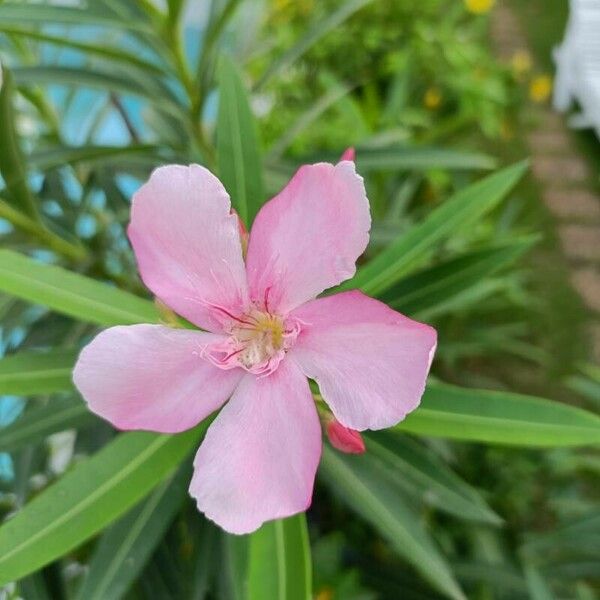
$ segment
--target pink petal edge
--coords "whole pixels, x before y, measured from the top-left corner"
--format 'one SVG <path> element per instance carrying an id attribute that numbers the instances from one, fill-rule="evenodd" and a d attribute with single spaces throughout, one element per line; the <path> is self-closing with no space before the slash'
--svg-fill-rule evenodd
<path id="1" fill-rule="evenodd" d="M 323 291 L 353 276 L 356 270 L 355 263 L 368 244 L 371 221 L 368 202 L 362 178 L 356 174 L 354 162 L 344 161 L 334 165 L 323 163 L 302 166 L 283 191 L 264 206 L 259 212 L 251 229 L 247 259 L 247 270 L 252 300 L 260 304 L 267 298 L 271 309 L 284 314 L 316 296 Z"/>
<path id="2" fill-rule="evenodd" d="M 148 181 L 134 194 L 128 234 L 135 252 L 141 276 L 146 286 L 170 308 L 199 327 L 214 332 L 221 332 L 225 311 L 236 314 L 242 313 L 248 303 L 246 275 L 242 252 L 238 216 L 229 212 L 231 207 L 229 197 L 220 181 L 206 169 L 198 165 L 183 166 L 171 165 L 156 169 Z"/>
<path id="3" fill-rule="evenodd" d="M 177 433 L 193 427 L 223 404 L 230 396 L 242 377 L 242 371 L 223 371 L 203 359 L 202 354 L 206 346 L 220 337 L 214 334 L 196 331 L 170 328 L 158 325 L 139 325 L 112 327 L 100 333 L 82 350 L 73 373 L 74 383 L 92 411 L 122 430 L 140 429 L 168 433 Z"/>
<path id="4" fill-rule="evenodd" d="M 391 309 L 386 305 L 357 291 L 351 291 L 317 299 L 292 312 L 292 316 L 303 323 L 303 328 L 290 354 L 308 377 L 317 381 L 322 395 L 338 421 L 347 427 L 358 430 L 387 428 L 396 424 L 419 405 L 436 346 L 436 332 L 432 327 L 412 320 Z"/>

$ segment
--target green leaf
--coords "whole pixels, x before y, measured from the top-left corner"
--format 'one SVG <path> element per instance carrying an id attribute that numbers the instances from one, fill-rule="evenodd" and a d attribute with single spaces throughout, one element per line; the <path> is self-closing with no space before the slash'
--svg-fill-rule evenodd
<path id="1" fill-rule="evenodd" d="M 394 432 L 383 431 L 366 434 L 366 445 L 369 453 L 382 461 L 389 473 L 390 478 L 409 494 L 417 494 L 427 503 L 443 511 L 461 518 L 496 525 L 503 522 L 486 504 L 476 491 L 454 473 L 438 458 L 419 444 L 405 436 L 401 436 Z"/>
<path id="2" fill-rule="evenodd" d="M 15 23 L 21 26 L 26 25 L 46 25 L 50 22 L 77 25 L 100 26 L 141 31 L 148 33 L 150 29 L 139 21 L 120 19 L 107 15 L 101 11 L 85 10 L 67 7 L 36 5 L 34 11 L 29 3 L 6 2 L 0 5 L 0 23 Z"/>
<path id="3" fill-rule="evenodd" d="M 510 445 L 547 447 L 582 446 L 600 443 L 600 417 L 581 409 L 561 403 L 530 396 L 505 392 L 471 389 L 436 383 L 429 383 L 419 408 L 408 416 L 397 428 L 409 432 L 429 436 Z"/>
<path id="4" fill-rule="evenodd" d="M 15 81 L 18 85 L 62 85 L 95 89 L 122 93 L 144 98 L 173 116 L 181 118 L 182 113 L 176 97 L 170 89 L 154 76 L 149 76 L 138 69 L 128 68 L 125 73 L 116 73 L 114 69 L 102 68 L 98 66 L 74 67 L 44 65 L 19 67 L 13 70 Z"/>
<path id="5" fill-rule="evenodd" d="M 408 562 L 436 589 L 450 598 L 463 600 L 465 597 L 432 539 L 422 526 L 417 515 L 408 507 L 387 480 L 386 471 L 373 464 L 368 455 L 354 456 L 344 455 L 324 445 L 320 470 L 320 474 L 339 498 L 375 527 L 378 531 L 389 543 L 392 549 Z"/>
<path id="6" fill-rule="evenodd" d="M 220 549 L 218 579 L 219 598 L 230 600 L 247 600 L 248 561 L 249 545 L 249 540 L 248 536 L 241 536 L 231 535 L 219 529 L 220 537 Z"/>
<path id="7" fill-rule="evenodd" d="M 55 433 L 69 429 L 85 426 L 97 422 L 97 418 L 80 399 L 69 398 L 50 402 L 46 405 L 26 411 L 24 415 L 3 430 L 0 439 L 0 452 L 12 452 L 30 444 L 38 443 Z"/>
<path id="8" fill-rule="evenodd" d="M 496 160 L 487 155 L 479 153 L 450 149 L 403 146 L 393 146 L 389 147 L 372 149 L 366 148 L 358 148 L 356 156 L 357 170 L 361 172 L 368 172 L 374 170 L 417 170 L 440 169 L 463 170 L 492 169 L 496 164 Z"/>
<path id="9" fill-rule="evenodd" d="M 449 236 L 455 234 L 458 229 L 469 227 L 498 204 L 521 177 L 527 168 L 527 163 L 522 162 L 495 173 L 461 190 L 434 211 L 421 223 L 413 227 L 357 272 L 354 278 L 346 282 L 337 289 L 347 289 L 358 288 L 370 295 L 380 294 L 388 289 L 405 274 L 414 268 L 429 255 L 436 245 Z"/>
<path id="10" fill-rule="evenodd" d="M 528 251 L 539 238 L 535 235 L 514 242 L 469 253 L 434 266 L 403 279 L 382 294 L 380 299 L 399 311 L 412 315 L 421 314 L 438 305 L 446 302 L 515 261 Z"/>
<path id="11" fill-rule="evenodd" d="M 8 199 L 14 207 L 37 219 L 37 210 L 34 199 L 28 186 L 27 175 L 24 158 L 20 147 L 17 133 L 15 128 L 16 116 L 13 105 L 14 89 L 13 75 L 5 66 L 0 64 L 0 76 L 2 83 L 0 87 L 0 138 L 0 171 L 6 186 L 5 193 Z"/>
<path id="12" fill-rule="evenodd" d="M 312 567 L 309 540 L 305 514 L 300 514 L 287 519 L 273 521 L 265 524 L 256 532 L 251 535 L 250 546 L 248 596 L 248 600 L 309 600 L 312 596 Z"/>
<path id="13" fill-rule="evenodd" d="M 46 394 L 71 390 L 73 386 L 71 379 L 71 374 L 77 353 L 71 350 L 65 351 L 57 349 L 50 352 L 23 352 L 8 356 L 0 360 L 0 394 L 23 395 Z"/>
<path id="14" fill-rule="evenodd" d="M 143 323 L 157 323 L 160 317 L 153 303 L 126 292 L 56 266 L 41 263 L 9 250 L 0 250 L 0 291 L 4 292 L 33 303 L 41 304 L 63 314 L 88 322 L 104 325 Z"/>
<path id="15" fill-rule="evenodd" d="M 357 11 L 371 2 L 373 0 L 346 0 L 333 12 L 325 18 L 314 21 L 309 27 L 305 35 L 301 38 L 288 50 L 279 56 L 271 65 L 259 80 L 255 87 L 257 89 L 261 87 L 277 73 L 287 68 L 307 51 L 324 36 L 331 31 L 337 28 Z"/>
<path id="16" fill-rule="evenodd" d="M 130 65 L 143 70 L 147 71 L 155 76 L 164 74 L 164 70 L 155 64 L 142 59 L 138 56 L 116 47 L 112 47 L 105 44 L 84 42 L 60 35 L 53 35 L 46 32 L 12 25 L 8 22 L 2 20 L 1 16 L 2 6 L 0 6 L 0 31 L 11 35 L 24 37 L 64 47 L 72 48 L 78 50 L 87 55 L 97 56 L 104 59 Z"/>
<path id="17" fill-rule="evenodd" d="M 176 475 L 168 479 L 143 501 L 108 529 L 101 538 L 89 566 L 89 570 L 77 595 L 79 600 L 102 600 L 108 598 L 115 600 L 122 598 L 144 567 L 186 497 L 191 475 L 189 468 L 182 468 Z"/>
<path id="18" fill-rule="evenodd" d="M 178 435 L 162 435 L 145 432 L 137 432 L 122 434 L 87 461 L 81 463 L 36 497 L 0 528 L 0 585 L 16 580 L 36 570 L 77 547 L 124 513 L 142 499 L 172 471 L 193 449 L 208 426 L 210 418 L 194 429 Z"/>
<path id="19" fill-rule="evenodd" d="M 261 157 L 258 135 L 246 92 L 236 67 L 229 58 L 223 57 L 219 73 L 219 108 L 217 126 L 217 154 L 219 175 L 232 200 L 232 204 L 246 226 L 250 226 L 264 199 Z"/>
<path id="20" fill-rule="evenodd" d="M 533 564 L 526 563 L 522 566 L 524 572 L 530 599 L 533 600 L 554 600 L 556 597 L 540 573 Z"/>
<path id="21" fill-rule="evenodd" d="M 152 145 L 139 145 L 133 144 L 126 146 L 98 146 L 58 147 L 34 151 L 29 157 L 29 164 L 33 167 L 43 170 L 47 170 L 69 164 L 87 163 L 98 164 L 113 164 L 117 168 L 123 166 L 123 161 L 130 157 L 137 158 L 142 157 L 147 158 L 149 165 L 156 164 L 162 161 L 159 152 L 159 147 Z"/>

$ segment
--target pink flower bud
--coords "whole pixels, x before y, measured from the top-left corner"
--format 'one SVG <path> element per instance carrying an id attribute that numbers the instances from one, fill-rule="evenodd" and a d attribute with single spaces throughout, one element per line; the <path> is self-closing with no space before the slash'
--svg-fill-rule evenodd
<path id="1" fill-rule="evenodd" d="M 355 151 L 354 147 L 348 147 L 343 153 L 340 159 L 340 161 L 355 161 Z"/>
<path id="2" fill-rule="evenodd" d="M 345 453 L 354 454 L 360 454 L 364 453 L 366 449 L 361 434 L 357 431 L 346 427 L 332 417 L 326 426 L 326 432 L 329 440 L 333 447 Z"/>

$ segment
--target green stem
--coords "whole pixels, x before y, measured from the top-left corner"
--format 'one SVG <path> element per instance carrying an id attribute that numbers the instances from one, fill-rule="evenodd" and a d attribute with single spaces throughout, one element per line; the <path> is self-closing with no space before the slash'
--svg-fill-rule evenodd
<path id="1" fill-rule="evenodd" d="M 0 218 L 4 218 L 16 227 L 25 233 L 44 243 L 50 249 L 76 262 L 80 262 L 84 260 L 88 257 L 88 252 L 85 247 L 71 243 L 47 229 L 42 225 L 13 208 L 5 201 L 0 198 Z"/>

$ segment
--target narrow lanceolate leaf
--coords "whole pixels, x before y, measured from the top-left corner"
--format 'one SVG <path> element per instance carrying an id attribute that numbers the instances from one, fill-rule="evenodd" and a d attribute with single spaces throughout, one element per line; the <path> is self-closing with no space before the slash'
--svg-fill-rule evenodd
<path id="1" fill-rule="evenodd" d="M 63 314 L 88 322 L 104 325 L 109 325 L 158 322 L 159 318 L 158 313 L 153 303 L 118 289 L 59 267 L 39 262 L 9 250 L 0 250 L 0 291 L 4 292 L 30 302 L 43 305 Z"/>
<path id="2" fill-rule="evenodd" d="M 367 449 L 371 456 L 380 460 L 389 473 L 390 480 L 396 483 L 408 494 L 420 496 L 423 501 L 443 511 L 463 519 L 488 523 L 492 525 L 499 525 L 502 521 L 486 504 L 479 494 L 470 486 L 448 468 L 445 463 L 417 442 L 397 432 L 382 431 L 367 434 L 366 439 Z"/>
<path id="3" fill-rule="evenodd" d="M 278 72 L 289 67 L 293 62 L 299 58 L 323 37 L 328 33 L 336 28 L 360 9 L 373 0 L 346 0 L 338 8 L 325 18 L 314 21 L 303 36 L 287 51 L 274 61 L 257 83 L 255 87 L 260 88 Z"/>
<path id="4" fill-rule="evenodd" d="M 174 469 L 193 449 L 208 426 L 209 419 L 193 430 L 177 435 L 162 435 L 145 432 L 137 432 L 122 434 L 87 461 L 81 463 L 34 499 L 0 528 L 0 586 L 35 571 L 81 544 L 126 512 L 168 476 Z"/>
<path id="5" fill-rule="evenodd" d="M 460 588 L 454 579 L 449 567 L 433 541 L 421 524 L 418 516 L 407 505 L 387 479 L 386 470 L 374 465 L 367 454 L 360 456 L 344 455 L 324 446 L 320 474 L 335 493 L 356 512 L 373 525 L 395 551 L 408 562 L 436 589 L 449 598 L 460 600 L 465 598 Z"/>
<path id="6" fill-rule="evenodd" d="M 26 411 L 22 416 L 10 425 L 2 430 L 0 437 L 0 452 L 12 452 L 30 444 L 42 442 L 48 436 L 61 431 L 90 425 L 97 422 L 97 418 L 80 399 L 72 398 L 68 399 L 51 401 L 48 405 Z"/>
<path id="7" fill-rule="evenodd" d="M 99 10 L 94 11 L 68 7 L 36 5 L 34 11 L 30 4 L 19 2 L 5 2 L 0 7 L 0 20 L 3 24 L 12 23 L 23 26 L 28 25 L 47 25 L 51 23 L 57 23 L 77 25 L 102 26 L 149 32 L 149 28 L 139 21 L 128 19 L 121 19 L 104 14 Z"/>
<path id="8" fill-rule="evenodd" d="M 392 146 L 383 148 L 369 149 L 357 148 L 357 167 L 359 172 L 367 172 L 373 170 L 420 170 L 440 168 L 459 170 L 492 169 L 495 165 L 495 161 L 492 157 L 480 153 L 458 150 L 437 148 L 402 146 Z"/>
<path id="9" fill-rule="evenodd" d="M 469 227 L 498 204 L 505 195 L 510 191 L 526 170 L 527 163 L 519 163 L 491 175 L 461 190 L 433 212 L 421 223 L 413 227 L 357 272 L 356 276 L 342 285 L 341 289 L 359 288 L 369 295 L 381 294 L 392 286 L 404 275 L 419 265 L 435 248 L 437 244 L 455 233 L 459 229 Z"/>
<path id="10" fill-rule="evenodd" d="M 510 243 L 468 253 L 404 278 L 381 295 L 380 299 L 401 312 L 412 315 L 430 314 L 431 309 L 450 300 L 506 266 L 512 264 L 531 248 L 538 238 L 534 235 L 529 237 Z"/>
<path id="11" fill-rule="evenodd" d="M 56 392 L 71 390 L 73 386 L 71 378 L 71 373 L 77 354 L 73 351 L 66 351 L 54 350 L 50 352 L 23 352 L 0 359 L 0 395 L 4 394 L 19 395 L 48 394 Z"/>
<path id="12" fill-rule="evenodd" d="M 278 520 L 267 523 L 251 536 L 250 541 L 248 600 L 309 600 L 312 596 L 312 567 L 309 541 L 305 515 L 301 514 L 282 520 Z"/>
<path id="13" fill-rule="evenodd" d="M 4 194 L 14 207 L 32 217 L 37 217 L 37 212 L 34 200 L 28 185 L 25 163 L 15 127 L 16 117 L 13 106 L 14 86 L 12 73 L 4 65 L 0 65 L 2 85 L 0 87 L 0 171 L 6 187 Z"/>
<path id="14" fill-rule="evenodd" d="M 128 158 L 138 159 L 146 157 L 149 165 L 156 164 L 161 161 L 157 146 L 149 145 L 134 144 L 126 146 L 97 146 L 93 145 L 73 147 L 64 146 L 36 151 L 29 156 L 29 165 L 45 171 L 49 169 L 63 166 L 67 164 L 89 163 L 98 164 L 113 164 L 121 167 Z"/>
<path id="15" fill-rule="evenodd" d="M 462 388 L 441 383 L 429 383 L 420 407 L 399 424 L 398 429 L 429 436 L 511 445 L 547 447 L 600 445 L 600 417 L 582 409 L 561 403 L 525 395 L 503 392 Z"/>
<path id="16" fill-rule="evenodd" d="M 189 468 L 181 468 L 177 474 L 168 479 L 143 501 L 107 530 L 100 540 L 90 563 L 88 572 L 77 596 L 81 600 L 118 600 L 124 596 L 149 559 L 186 496 L 191 474 Z"/>
<path id="17" fill-rule="evenodd" d="M 229 58 L 223 58 L 220 66 L 219 79 L 219 107 L 217 127 L 217 154 L 219 175 L 231 197 L 233 206 L 246 226 L 250 226 L 264 199 L 260 146 L 255 122 L 249 105 L 248 96 L 234 64 Z"/>

